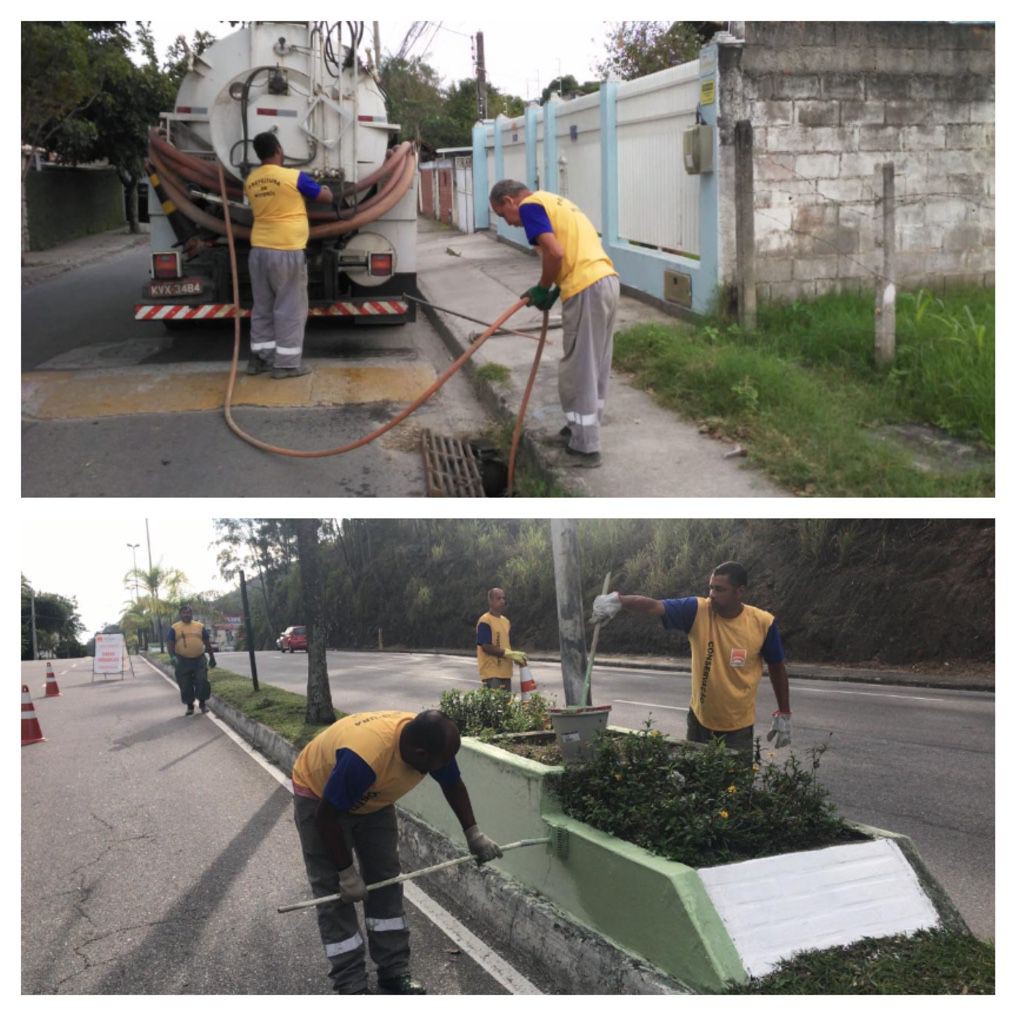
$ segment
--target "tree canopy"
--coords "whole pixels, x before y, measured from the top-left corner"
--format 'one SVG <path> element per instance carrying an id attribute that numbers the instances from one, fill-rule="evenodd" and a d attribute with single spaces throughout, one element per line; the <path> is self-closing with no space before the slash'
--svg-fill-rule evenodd
<path id="1" fill-rule="evenodd" d="M 80 655 L 84 648 L 78 640 L 85 627 L 78 614 L 78 605 L 74 598 L 55 593 L 34 591 L 34 615 L 37 643 L 40 654 L 51 654 L 64 657 Z M 32 659 L 32 602 L 33 590 L 28 579 L 21 575 L 21 656 L 23 660 Z"/>
<path id="2" fill-rule="evenodd" d="M 607 54 L 596 67 L 601 76 L 630 80 L 696 59 L 702 44 L 715 32 L 718 22 L 679 22 L 623 21 L 614 25 L 607 33 Z"/>

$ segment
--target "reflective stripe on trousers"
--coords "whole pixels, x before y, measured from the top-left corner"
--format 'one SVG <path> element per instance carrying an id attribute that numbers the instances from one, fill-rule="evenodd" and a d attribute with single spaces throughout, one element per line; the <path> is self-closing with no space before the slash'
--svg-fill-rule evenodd
<path id="1" fill-rule="evenodd" d="M 410 949 L 408 924 L 404 916 L 402 886 L 398 884 L 372 891 L 364 902 L 366 944 L 381 976 L 386 978 L 409 974 Z M 316 907 L 319 931 L 331 968 L 329 975 L 339 989 L 350 992 L 366 986 L 365 947 L 355 905 L 335 902 Z M 368 884 L 384 881 L 400 874 L 397 822 L 394 807 L 389 807 L 364 815 L 341 815 L 340 819 L 347 844 L 354 852 L 362 878 Z M 294 815 L 313 896 L 333 895 L 337 890 L 339 878 L 338 871 L 314 824 L 318 801 L 314 798 L 294 796 Z"/>
<path id="2" fill-rule="evenodd" d="M 613 346 L 613 337 L 620 286 L 618 276 L 607 276 L 562 303 L 563 355 L 559 363 L 558 378 L 559 395 L 563 412 L 572 432 L 568 442 L 571 447 L 580 452 L 595 452 L 600 450 L 600 431 L 608 388 Z"/>

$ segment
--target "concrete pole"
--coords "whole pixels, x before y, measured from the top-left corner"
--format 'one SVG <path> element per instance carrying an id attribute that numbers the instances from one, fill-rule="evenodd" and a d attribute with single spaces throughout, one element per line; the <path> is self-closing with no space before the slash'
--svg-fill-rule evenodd
<path id="1" fill-rule="evenodd" d="M 248 652 L 252 678 L 253 689 L 259 692 L 259 687 L 254 644 L 254 630 L 249 605 L 244 572 L 241 569 L 239 573 L 241 601 L 248 647 Z"/>
<path id="2" fill-rule="evenodd" d="M 751 121 L 741 120 L 735 124 L 735 216 L 739 324 L 743 330 L 754 331 L 757 323 L 757 307 L 755 257 L 753 165 L 753 134 Z"/>
<path id="3" fill-rule="evenodd" d="M 883 270 L 876 283 L 875 326 L 875 356 L 877 364 L 884 367 L 891 366 L 895 357 L 896 298 L 895 275 L 895 187 L 894 164 L 890 162 L 882 165 L 883 253 Z"/>
<path id="4" fill-rule="evenodd" d="M 551 519 L 551 530 L 558 618 L 562 675 L 566 705 L 580 705 L 587 663 L 583 613 L 581 572 L 576 520 Z"/>

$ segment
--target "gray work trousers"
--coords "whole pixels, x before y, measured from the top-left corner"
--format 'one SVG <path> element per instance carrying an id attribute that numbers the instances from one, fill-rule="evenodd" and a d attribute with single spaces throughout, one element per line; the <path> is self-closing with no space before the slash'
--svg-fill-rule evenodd
<path id="1" fill-rule="evenodd" d="M 567 424 L 571 431 L 568 445 L 577 451 L 587 453 L 600 451 L 600 426 L 602 422 L 611 366 L 615 320 L 621 285 L 617 276 L 607 276 L 565 301 L 562 306 L 563 338 L 563 356 L 559 363 L 558 380 L 559 396 Z"/>
<path id="2" fill-rule="evenodd" d="M 404 912 L 402 884 L 398 884 L 370 892 L 363 904 L 367 937 L 371 958 L 377 966 L 379 978 L 390 978 L 408 974 L 410 966 L 409 931 Z M 334 903 L 315 907 L 321 939 L 331 966 L 329 975 L 337 992 L 353 993 L 366 988 L 365 946 L 354 904 Z M 363 815 L 342 815 L 342 824 L 347 843 L 355 852 L 361 876 L 367 885 L 400 875 L 397 822 L 394 806 Z M 316 799 L 294 795 L 294 813 L 309 881 L 314 897 L 338 893 L 338 871 L 321 838 L 314 821 L 318 803 Z"/>
<path id="3" fill-rule="evenodd" d="M 206 658 L 204 654 L 196 658 L 183 657 L 177 654 L 174 672 L 176 680 L 180 689 L 181 699 L 184 705 L 193 706 L 196 697 L 203 704 L 210 696 L 210 685 L 208 677 Z"/>
<path id="4" fill-rule="evenodd" d="M 305 252 L 252 247 L 248 259 L 253 299 L 250 346 L 252 353 L 278 368 L 298 367 L 301 361 L 308 308 L 308 278 Z"/>

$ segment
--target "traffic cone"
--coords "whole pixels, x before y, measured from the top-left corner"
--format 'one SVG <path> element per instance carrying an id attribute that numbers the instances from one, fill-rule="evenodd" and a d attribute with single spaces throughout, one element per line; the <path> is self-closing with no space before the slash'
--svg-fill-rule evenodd
<path id="1" fill-rule="evenodd" d="M 520 666 L 520 679 L 521 701 L 524 703 L 528 701 L 531 694 L 535 691 L 537 686 L 535 679 L 527 665 Z"/>
<path id="2" fill-rule="evenodd" d="M 51 664 L 47 663 L 47 668 L 45 690 L 45 697 L 60 697 L 61 693 Z"/>
<path id="3" fill-rule="evenodd" d="M 22 746 L 46 740 L 42 733 L 35 711 L 28 686 L 23 684 L 22 691 L 22 719 L 21 742 Z"/>

